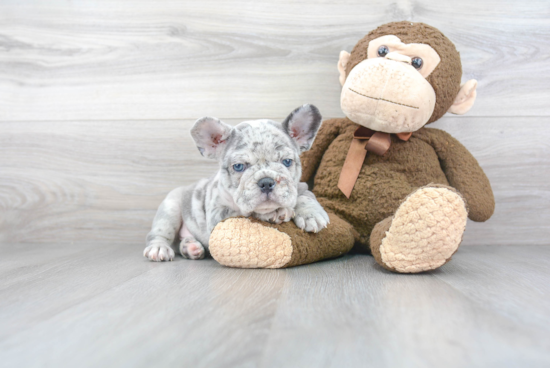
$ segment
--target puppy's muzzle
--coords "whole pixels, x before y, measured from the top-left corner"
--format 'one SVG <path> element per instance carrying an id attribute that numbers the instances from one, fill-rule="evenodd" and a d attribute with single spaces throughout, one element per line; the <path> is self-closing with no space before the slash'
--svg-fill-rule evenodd
<path id="1" fill-rule="evenodd" d="M 269 194 L 274 188 L 276 184 L 276 183 L 273 179 L 268 177 L 264 177 L 257 182 L 258 187 L 259 186 L 262 193 Z"/>

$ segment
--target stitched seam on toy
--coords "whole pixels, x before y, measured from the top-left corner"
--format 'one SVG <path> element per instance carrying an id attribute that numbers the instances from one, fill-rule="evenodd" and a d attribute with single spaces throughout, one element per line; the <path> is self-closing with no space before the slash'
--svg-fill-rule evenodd
<path id="1" fill-rule="evenodd" d="M 416 107 L 409 105 L 392 101 L 386 99 L 373 97 L 365 95 L 354 90 L 350 88 L 349 87 L 350 91 L 351 91 L 362 96 L 372 99 L 377 100 L 379 100 L 391 103 L 396 104 L 407 107 L 415 109 L 419 109 L 419 107 Z"/>

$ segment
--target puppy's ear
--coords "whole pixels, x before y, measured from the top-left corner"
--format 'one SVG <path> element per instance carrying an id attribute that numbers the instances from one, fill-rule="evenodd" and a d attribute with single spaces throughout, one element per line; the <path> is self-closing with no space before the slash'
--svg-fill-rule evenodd
<path id="1" fill-rule="evenodd" d="M 205 157 L 215 159 L 219 158 L 225 146 L 233 128 L 229 125 L 213 117 L 204 117 L 197 120 L 194 124 L 191 130 L 191 135 L 195 142 L 201 154 Z"/>
<path id="2" fill-rule="evenodd" d="M 322 118 L 318 109 L 314 105 L 306 104 L 294 110 L 285 120 L 282 124 L 283 128 L 290 137 L 297 142 L 301 152 L 309 150 L 320 127 Z"/>

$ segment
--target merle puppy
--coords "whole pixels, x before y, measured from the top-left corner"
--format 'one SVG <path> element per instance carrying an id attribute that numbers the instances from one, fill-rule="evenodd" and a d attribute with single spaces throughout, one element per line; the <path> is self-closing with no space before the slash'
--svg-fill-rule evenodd
<path id="1" fill-rule="evenodd" d="M 230 217 L 241 216 L 251 216 L 274 223 L 288 222 L 292 219 L 298 227 L 309 232 L 317 232 L 326 227 L 329 221 L 327 214 L 304 183 L 299 183 L 301 172 L 300 153 L 309 149 L 321 124 L 321 115 L 314 105 L 303 105 L 292 112 L 282 124 L 266 119 L 243 122 L 233 127 L 215 118 L 205 117 L 197 120 L 191 130 L 191 134 L 200 152 L 205 157 L 218 160 L 220 169 L 212 178 L 199 180 L 196 184 L 177 188 L 170 192 L 159 207 L 147 239 L 144 256 L 153 261 L 166 261 L 174 259 L 174 249 L 178 249 L 184 258 L 202 259 L 208 247 L 210 233 L 218 222 Z"/>

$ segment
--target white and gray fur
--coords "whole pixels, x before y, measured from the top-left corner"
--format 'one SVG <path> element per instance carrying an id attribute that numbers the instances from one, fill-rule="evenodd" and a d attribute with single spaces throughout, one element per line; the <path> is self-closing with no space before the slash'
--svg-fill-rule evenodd
<path id="1" fill-rule="evenodd" d="M 309 232 L 317 232 L 326 227 L 329 221 L 327 214 L 304 183 L 300 183 L 301 172 L 300 153 L 309 149 L 321 124 L 321 115 L 314 105 L 303 105 L 292 112 L 283 123 L 264 119 L 244 122 L 232 127 L 215 118 L 205 117 L 197 120 L 190 132 L 202 156 L 218 160 L 221 169 L 212 178 L 199 180 L 196 184 L 177 188 L 169 193 L 160 205 L 147 238 L 144 256 L 154 261 L 164 261 L 173 260 L 175 248 L 186 258 L 197 259 L 203 258 L 208 247 L 210 233 L 218 222 L 230 217 L 243 216 L 253 216 L 261 220 L 277 223 L 293 220 L 298 227 Z M 266 178 L 272 184 L 268 192 L 261 190 L 259 181 Z M 242 172 L 235 171 L 234 165 L 243 164 L 245 168 Z M 286 158 L 293 161 L 288 168 L 282 163 Z"/>

